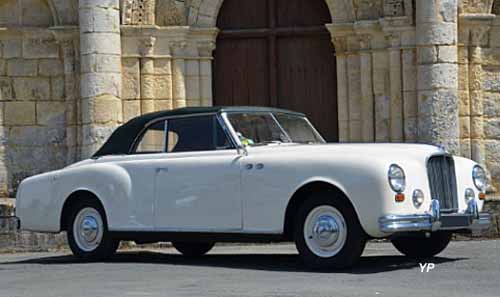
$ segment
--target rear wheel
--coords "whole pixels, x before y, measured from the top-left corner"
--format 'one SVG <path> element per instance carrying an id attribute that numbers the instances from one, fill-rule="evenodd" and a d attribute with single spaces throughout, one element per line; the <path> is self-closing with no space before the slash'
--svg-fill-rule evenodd
<path id="1" fill-rule="evenodd" d="M 311 195 L 299 209 L 295 220 L 294 235 L 296 246 L 302 259 L 307 266 L 314 269 L 341 268 L 346 268 L 351 266 L 357 262 L 363 251 L 366 243 L 366 237 L 358 220 L 357 215 L 351 205 L 347 202 L 337 197 L 332 197 L 330 193 L 319 193 Z"/>
<path id="2" fill-rule="evenodd" d="M 191 242 L 172 242 L 172 244 L 176 249 L 178 251 L 187 257 L 199 257 L 204 255 L 210 251 L 216 243 L 203 243 L 197 242 L 199 243 Z"/>
<path id="3" fill-rule="evenodd" d="M 436 233 L 431 233 L 430 237 L 423 237 L 411 236 L 399 237 L 392 240 L 392 243 L 396 249 L 405 255 L 409 257 L 416 258 L 423 258 L 432 257 L 438 254 L 444 250 L 448 245 L 451 240 L 452 234 L 448 232 L 434 232 Z"/>
<path id="4" fill-rule="evenodd" d="M 70 248 L 75 256 L 81 259 L 89 261 L 97 261 L 106 259 L 113 255 L 118 248 L 120 242 L 112 238 L 108 231 L 106 218 L 103 210 L 99 203 L 92 201 L 80 201 L 73 209 L 70 215 L 69 224 L 67 231 L 68 241 Z"/>

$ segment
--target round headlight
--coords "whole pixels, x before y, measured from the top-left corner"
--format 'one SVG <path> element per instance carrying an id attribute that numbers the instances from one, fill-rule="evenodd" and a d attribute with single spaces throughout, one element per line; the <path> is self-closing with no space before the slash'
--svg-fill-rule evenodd
<path id="1" fill-rule="evenodd" d="M 413 192 L 413 193 L 412 197 L 413 203 L 416 208 L 418 208 L 423 204 L 424 200 L 424 194 L 421 190 L 417 189 Z"/>
<path id="2" fill-rule="evenodd" d="M 487 189 L 486 188 L 487 179 L 485 170 L 480 166 L 479 165 L 475 165 L 472 172 L 472 176 L 474 184 L 479 191 L 483 192 Z"/>
<path id="3" fill-rule="evenodd" d="M 394 165 L 391 165 L 389 169 L 388 174 L 389 183 L 393 191 L 400 193 L 404 191 L 405 189 L 406 183 L 406 179 L 405 174 L 402 168 L 397 165 L 393 164 Z"/>
<path id="4" fill-rule="evenodd" d="M 474 199 L 475 195 L 474 190 L 470 188 L 467 188 L 465 191 L 465 196 L 464 194 L 465 200 L 466 204 L 467 203 L 471 200 Z"/>

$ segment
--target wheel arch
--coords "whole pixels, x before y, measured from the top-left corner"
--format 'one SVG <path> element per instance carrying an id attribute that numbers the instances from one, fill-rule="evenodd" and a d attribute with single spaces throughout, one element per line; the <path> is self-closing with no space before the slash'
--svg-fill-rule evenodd
<path id="1" fill-rule="evenodd" d="M 293 228 L 295 215 L 300 207 L 311 193 L 318 192 L 329 192 L 337 199 L 341 199 L 348 203 L 354 210 L 360 222 L 359 214 L 354 204 L 345 191 L 341 187 L 330 181 L 320 180 L 313 180 L 305 183 L 298 188 L 291 197 L 286 208 L 283 230 L 284 230 L 283 234 L 286 240 L 293 240 Z"/>
<path id="2" fill-rule="evenodd" d="M 108 221 L 107 217 L 106 210 L 103 203 L 97 194 L 96 194 L 90 190 L 86 189 L 79 189 L 72 192 L 65 200 L 61 211 L 60 218 L 60 231 L 66 231 L 69 223 L 69 215 L 71 211 L 79 201 L 85 201 L 83 200 L 92 201 L 98 203 L 101 207 L 104 213 L 104 218 L 103 218 L 106 222 Z"/>

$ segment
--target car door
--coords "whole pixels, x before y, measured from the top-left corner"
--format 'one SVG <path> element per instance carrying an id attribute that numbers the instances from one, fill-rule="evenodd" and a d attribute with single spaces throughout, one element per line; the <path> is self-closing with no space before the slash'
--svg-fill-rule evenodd
<path id="1" fill-rule="evenodd" d="M 165 157 L 156 162 L 155 187 L 155 203 L 154 207 L 155 227 L 157 231 L 229 232 L 242 229 L 242 205 L 240 195 L 240 156 L 231 140 L 226 133 L 215 115 L 204 115 L 167 119 L 167 144 Z"/>

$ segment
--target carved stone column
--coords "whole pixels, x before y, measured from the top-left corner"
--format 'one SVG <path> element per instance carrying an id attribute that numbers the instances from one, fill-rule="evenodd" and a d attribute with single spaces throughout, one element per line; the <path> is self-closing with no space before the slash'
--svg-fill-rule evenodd
<path id="1" fill-rule="evenodd" d="M 457 42 L 457 13 L 458 5 L 457 0 L 418 0 L 416 4 L 416 22 L 418 54 L 417 62 L 418 66 L 418 108 L 419 112 L 418 129 L 418 138 L 420 142 L 442 145 L 451 152 L 456 154 L 460 152 L 459 142 L 458 87 Z"/>
<path id="2" fill-rule="evenodd" d="M 142 41 L 140 49 L 140 52 L 142 56 L 140 59 L 140 78 L 141 90 L 141 114 L 151 113 L 155 111 L 155 101 L 154 103 L 155 95 L 155 71 L 153 55 L 153 51 L 156 40 L 156 37 L 145 37 Z"/>
<path id="3" fill-rule="evenodd" d="M 172 72 L 173 94 L 173 108 L 179 108 L 186 107 L 186 88 L 185 75 L 186 71 L 185 54 L 184 50 L 185 50 L 188 44 L 184 41 L 175 41 L 171 43 L 172 61 Z"/>
<path id="4" fill-rule="evenodd" d="M 362 35 L 360 38 L 360 43 L 361 47 L 360 52 L 361 78 L 361 120 L 362 140 L 366 142 L 374 142 L 374 98 L 373 94 L 372 71 L 372 56 L 370 42 L 371 44 L 371 35 Z"/>
<path id="5" fill-rule="evenodd" d="M 348 95 L 348 88 L 347 65 L 346 53 L 347 47 L 347 41 L 345 37 L 337 37 L 332 39 L 336 52 L 337 78 L 337 94 L 338 116 L 339 138 L 339 142 L 345 142 L 349 141 L 349 118 Z"/>
<path id="6" fill-rule="evenodd" d="M 390 92 L 391 96 L 390 105 L 390 127 L 391 141 L 396 142 L 402 142 L 404 137 L 403 134 L 403 112 L 402 89 L 401 56 L 401 50 L 400 32 L 389 32 L 388 37 L 391 46 L 388 49 L 389 53 L 390 77 Z"/>
<path id="7" fill-rule="evenodd" d="M 212 77 L 212 54 L 214 49 L 216 45 L 215 41 L 204 41 L 198 43 L 198 49 L 200 58 L 199 62 L 200 80 L 200 90 L 201 106 L 213 106 Z"/>
<path id="8" fill-rule="evenodd" d="M 79 8 L 81 71 L 81 97 L 82 137 L 81 158 L 89 157 L 98 149 L 122 120 L 121 87 L 121 44 L 120 27 L 119 0 L 80 0 Z"/>

